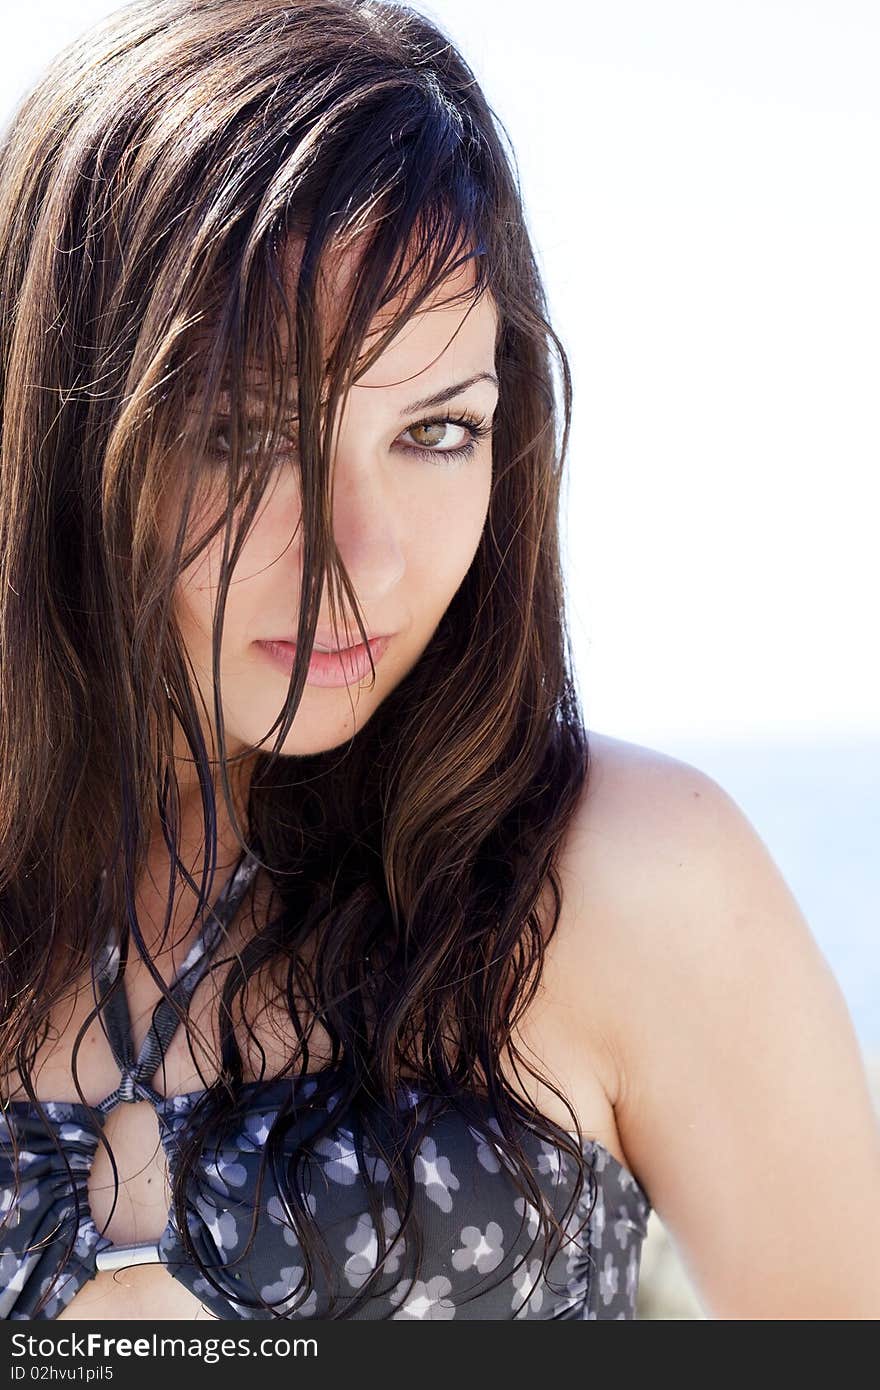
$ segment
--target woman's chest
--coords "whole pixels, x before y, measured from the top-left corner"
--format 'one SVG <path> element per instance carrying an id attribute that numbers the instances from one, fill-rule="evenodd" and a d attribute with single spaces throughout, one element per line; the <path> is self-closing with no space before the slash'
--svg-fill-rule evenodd
<path id="1" fill-rule="evenodd" d="M 104 1135 L 110 1148 L 98 1145 L 88 1177 L 88 1202 L 97 1229 L 116 1246 L 157 1243 L 167 1229 L 171 1205 L 169 1154 L 155 1108 L 146 1101 L 118 1104 L 105 1118 Z M 582 1135 L 595 1139 L 622 1163 L 623 1159 L 599 1054 L 593 1056 L 585 1029 L 573 1028 L 570 1012 L 555 985 L 551 952 L 544 981 L 516 1032 L 517 1042 L 573 1103 Z M 66 1318 L 211 1317 L 200 1298 L 158 1263 L 103 1271 L 81 1289 L 60 1316 Z M 180 1030 L 169 1040 L 164 1065 L 151 1084 L 164 1094 L 174 1096 L 202 1090 L 216 1076 L 217 1038 L 217 997 L 223 981 L 222 972 L 203 981 L 190 1003 L 191 1033 Z M 258 1078 L 263 1057 L 268 1076 L 285 1064 L 295 1049 L 296 1032 L 282 1010 L 265 1008 L 239 1037 L 247 1082 Z M 93 1005 L 81 998 L 59 1034 L 59 1043 L 39 1058 L 37 1094 L 46 1099 L 76 1099 L 70 1080 L 72 1059 L 69 1041 L 87 1024 Z M 97 1018 L 82 1034 L 77 1066 L 87 1098 L 94 1103 L 114 1089 L 120 1074 Z M 132 1036 L 136 1049 L 147 1035 L 156 991 L 146 974 L 135 970 L 127 984 Z M 544 1114 L 569 1131 L 575 1122 L 548 1086 L 534 1080 L 528 1095 Z M 329 1038 L 315 1019 L 310 1037 L 310 1070 L 318 1070 L 330 1060 Z M 218 1194 L 217 1219 L 223 1216 L 223 1191 Z M 514 1092 L 522 1093 L 512 1074 L 507 1077 Z"/>
<path id="2" fill-rule="evenodd" d="M 191 1204 L 189 1230 L 200 1262 L 191 1261 L 175 1231 L 163 1231 L 159 1243 L 160 1265 L 133 1268 L 115 1276 L 115 1292 L 103 1275 L 83 1287 L 61 1317 L 78 1318 L 194 1317 L 204 1311 L 222 1317 L 328 1317 L 343 1308 L 356 1317 L 419 1316 L 425 1298 L 442 1295 L 443 1309 L 430 1316 L 508 1318 L 519 1315 L 532 1293 L 523 1286 L 522 1268 L 533 1271 L 538 1225 L 535 1210 L 505 1164 L 491 1125 L 477 1125 L 456 1109 L 430 1110 L 428 1126 L 415 1147 L 413 1171 L 419 1271 L 412 1275 L 409 1225 L 402 1230 L 398 1211 L 387 1197 L 374 1207 L 369 1194 L 388 1193 L 389 1170 L 375 1146 L 342 1124 L 301 1144 L 311 1126 L 304 1116 L 285 1156 L 298 1152 L 297 1172 L 283 1164 L 284 1181 L 276 1185 L 279 1168 L 267 1166 L 262 1144 L 274 1116 L 262 1105 L 249 1112 L 246 1140 L 217 1147 L 198 1173 L 198 1192 Z M 572 1211 L 576 1163 L 543 1138 L 523 1134 L 521 1153 L 556 1214 L 584 1222 L 593 1192 L 589 1185 Z M 538 1291 L 525 1315 L 574 1316 L 585 1306 L 588 1235 L 557 1252 L 545 1292 Z M 302 1203 L 329 1259 L 313 1266 L 314 1286 L 303 1290 L 304 1262 L 299 1229 L 289 1212 Z M 414 1092 L 399 1104 L 416 1105 Z"/>

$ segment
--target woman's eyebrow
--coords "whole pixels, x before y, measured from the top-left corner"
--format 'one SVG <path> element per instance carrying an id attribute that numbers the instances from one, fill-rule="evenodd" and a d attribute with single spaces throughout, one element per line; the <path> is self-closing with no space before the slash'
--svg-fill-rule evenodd
<path id="1" fill-rule="evenodd" d="M 491 372 L 482 372 L 444 389 L 434 395 L 413 402 L 402 409 L 401 414 L 406 415 L 434 407 L 441 406 L 476 383 L 482 381 L 487 381 L 498 387 L 498 380 Z"/>
<path id="2" fill-rule="evenodd" d="M 428 397 L 417 400 L 402 408 L 401 415 L 407 415 L 443 405 L 475 384 L 486 381 L 498 388 L 499 384 L 497 377 L 489 372 L 480 372 L 469 378 L 445 388 L 439 392 Z M 254 399 L 263 400 L 268 393 L 261 382 L 250 382 L 247 388 L 247 396 Z M 228 393 L 230 382 L 224 381 L 220 388 L 221 392 Z"/>

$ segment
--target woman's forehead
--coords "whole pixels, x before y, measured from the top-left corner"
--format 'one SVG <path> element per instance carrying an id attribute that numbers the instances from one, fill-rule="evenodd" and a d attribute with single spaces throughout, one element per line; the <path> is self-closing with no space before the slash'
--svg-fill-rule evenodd
<path id="1" fill-rule="evenodd" d="M 462 376 L 492 369 L 499 326 L 497 303 L 487 288 L 478 293 L 475 260 L 468 256 L 452 267 L 414 312 L 407 313 L 407 299 L 412 299 L 416 286 L 411 284 L 407 295 L 400 293 L 377 312 L 360 347 L 359 360 L 367 359 L 393 323 L 402 316 L 399 328 L 367 370 L 356 373 L 356 383 L 369 386 L 392 385 L 427 371 L 441 356 L 444 371 L 462 369 Z M 318 309 L 321 314 L 325 354 L 329 360 L 361 262 L 361 249 L 349 246 L 336 248 L 325 255 L 321 268 Z M 246 349 L 242 362 L 247 392 L 261 395 L 270 388 L 264 361 Z M 290 303 L 294 295 L 303 239 L 291 238 L 282 252 L 281 267 Z M 276 321 L 277 344 L 289 389 L 296 380 L 296 365 L 289 348 L 288 318 L 281 312 Z M 196 341 L 206 351 L 211 337 L 206 329 L 197 332 Z M 230 387 L 229 362 L 221 386 Z"/>
<path id="2" fill-rule="evenodd" d="M 427 303 L 407 319 L 376 360 L 357 379 L 357 385 L 371 387 L 406 385 L 418 378 L 426 377 L 434 367 L 441 385 L 452 379 L 465 379 L 491 370 L 494 365 L 497 318 L 495 305 L 487 293 L 476 300 L 441 302 L 448 297 L 443 295 L 437 303 Z M 425 392 L 406 390 L 405 395 L 421 395 Z"/>
<path id="3" fill-rule="evenodd" d="M 406 314 L 407 304 L 418 287 L 418 278 L 381 307 L 372 320 L 362 345 L 364 357 L 399 317 L 404 316 L 401 328 L 378 360 L 385 361 L 388 351 L 418 351 L 420 345 L 445 334 L 450 335 L 467 318 L 477 317 L 469 332 L 478 331 L 477 323 L 485 329 L 486 316 L 491 316 L 493 333 L 497 325 L 497 309 L 487 290 L 477 297 L 477 273 L 474 256 L 464 256 L 454 265 L 412 314 Z M 363 259 L 363 246 L 357 244 L 334 247 L 326 253 L 321 262 L 317 297 L 325 344 L 329 353 L 345 320 L 345 315 Z M 303 242 L 292 238 L 281 258 L 285 283 L 295 288 Z M 278 330 L 283 348 L 287 348 L 287 323 L 283 316 Z"/>

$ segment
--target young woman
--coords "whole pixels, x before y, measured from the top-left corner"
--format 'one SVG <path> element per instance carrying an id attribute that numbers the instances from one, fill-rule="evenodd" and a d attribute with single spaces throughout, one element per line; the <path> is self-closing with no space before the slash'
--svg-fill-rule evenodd
<path id="1" fill-rule="evenodd" d="M 780 873 L 731 797 L 693 766 L 584 730 L 570 668 L 559 552 L 559 498 L 570 411 L 569 369 L 550 325 L 511 162 L 484 97 L 460 54 L 430 22 L 402 6 L 353 0 L 141 0 L 71 45 L 17 110 L 0 151 L 2 446 L 0 472 L 0 1058 L 2 1062 L 0 1312 L 5 1318 L 633 1318 L 641 1244 L 652 1205 L 679 1242 L 711 1317 L 877 1316 L 878 1140 L 856 1042 L 842 998 Z"/>

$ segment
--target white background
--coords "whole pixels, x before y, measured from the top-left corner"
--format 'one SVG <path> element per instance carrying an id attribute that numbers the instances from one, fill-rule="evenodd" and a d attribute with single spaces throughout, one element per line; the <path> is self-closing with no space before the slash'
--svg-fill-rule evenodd
<path id="1" fill-rule="evenodd" d="M 512 136 L 558 327 L 575 369 L 575 422 L 568 517 L 573 632 L 589 724 L 640 742 L 680 735 L 766 741 L 854 737 L 880 732 L 880 664 L 877 656 L 880 328 L 880 5 L 852 0 L 713 0 L 603 0 L 599 3 L 437 0 L 429 9 L 462 45 Z"/>

